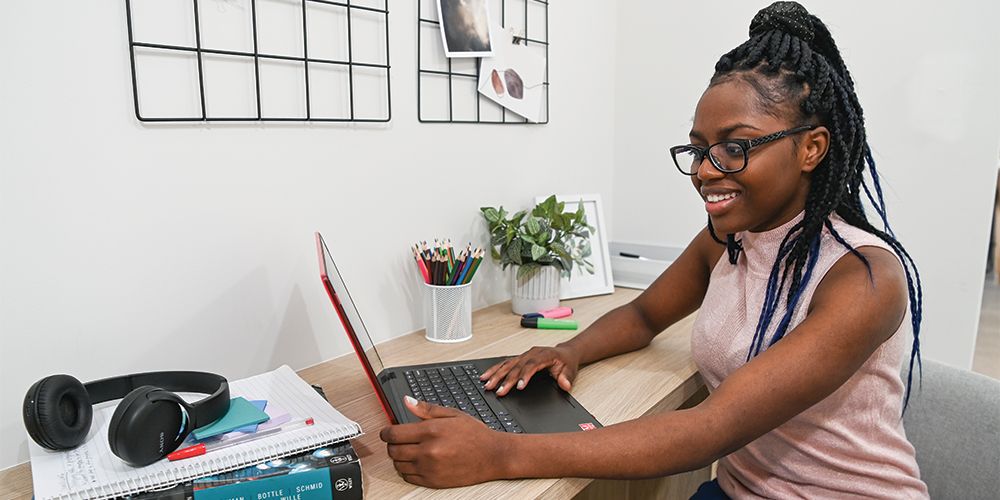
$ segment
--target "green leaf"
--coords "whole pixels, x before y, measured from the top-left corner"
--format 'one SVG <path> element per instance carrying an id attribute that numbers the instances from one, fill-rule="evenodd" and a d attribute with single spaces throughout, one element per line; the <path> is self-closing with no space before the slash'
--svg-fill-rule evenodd
<path id="1" fill-rule="evenodd" d="M 526 228 L 531 235 L 537 235 L 541 230 L 539 219 L 533 216 L 527 219 L 526 224 Z"/>
<path id="2" fill-rule="evenodd" d="M 520 239 L 514 239 L 508 247 L 506 256 L 508 260 L 519 265 L 523 263 L 522 259 L 521 254 L 522 247 Z"/>
<path id="3" fill-rule="evenodd" d="M 502 258 L 500 253 L 495 247 L 491 247 L 491 255 L 494 260 L 501 260 L 501 257 Z"/>
<path id="4" fill-rule="evenodd" d="M 521 210 L 513 215 L 510 222 L 513 226 L 518 227 L 521 225 L 521 222 L 527 213 L 525 210 Z"/>
<path id="5" fill-rule="evenodd" d="M 570 257 L 569 253 L 565 246 L 561 243 L 557 242 L 553 242 L 550 247 L 557 255 L 563 259 L 569 259 Z"/>
<path id="6" fill-rule="evenodd" d="M 540 258 L 549 252 L 543 247 L 536 244 L 531 246 L 531 255 L 532 259 L 536 261 L 540 259 Z"/>
<path id="7" fill-rule="evenodd" d="M 496 208 L 489 207 L 482 207 L 481 210 L 486 220 L 491 223 L 496 224 L 500 219 L 500 215 Z"/>
<path id="8" fill-rule="evenodd" d="M 552 215 L 552 222 L 554 227 L 565 232 L 571 231 L 573 229 L 574 223 L 571 216 L 566 214 L 561 213 L 557 213 Z"/>
<path id="9" fill-rule="evenodd" d="M 543 201 L 541 205 L 546 209 L 544 210 L 551 212 L 556 206 L 557 202 L 556 195 L 552 194 Z"/>
<path id="10" fill-rule="evenodd" d="M 523 241 L 531 245 L 535 245 L 538 243 L 537 242 L 531 235 L 527 234 L 521 234 L 520 237 Z"/>

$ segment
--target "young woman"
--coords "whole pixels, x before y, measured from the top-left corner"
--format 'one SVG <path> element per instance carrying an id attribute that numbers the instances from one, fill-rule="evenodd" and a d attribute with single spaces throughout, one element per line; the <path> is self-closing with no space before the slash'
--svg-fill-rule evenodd
<path id="1" fill-rule="evenodd" d="M 709 222 L 675 263 L 633 302 L 610 312 L 572 340 L 553 348 L 538 347 L 485 371 L 486 387 L 501 396 L 524 387 L 536 371 L 548 370 L 564 390 L 570 390 L 580 365 L 645 347 L 663 329 L 699 308 L 692 335 L 692 353 L 711 395 L 696 408 L 654 415 L 584 433 L 533 435 L 496 433 L 459 411 L 408 399 L 408 408 L 425 421 L 386 428 L 381 435 L 398 472 L 410 483 L 435 487 L 459 486 L 502 478 L 545 477 L 649 478 L 696 469 L 719 460 L 718 478 L 697 491 L 706 497 L 835 498 L 851 497 L 920 498 L 928 496 L 900 420 L 911 385 L 899 377 L 901 362 L 919 360 L 920 286 L 914 263 L 889 229 L 854 83 L 826 26 L 796 2 L 778 2 L 760 11 L 750 24 L 750 39 L 723 56 L 697 106 L 689 143 L 670 149 L 676 168 L 689 177 L 705 204 Z M 865 216 L 862 193 L 874 204 L 886 231 L 874 227 Z M 862 177 L 867 169 L 877 194 L 872 195 Z"/>

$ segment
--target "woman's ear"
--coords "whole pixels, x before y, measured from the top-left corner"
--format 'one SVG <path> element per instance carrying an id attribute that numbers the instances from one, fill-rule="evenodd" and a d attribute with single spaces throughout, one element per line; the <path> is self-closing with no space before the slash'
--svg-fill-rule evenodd
<path id="1" fill-rule="evenodd" d="M 819 164 L 828 152 L 830 141 L 830 132 L 825 126 L 819 126 L 804 133 L 804 137 L 799 146 L 799 154 L 801 167 L 803 172 L 812 172 Z"/>

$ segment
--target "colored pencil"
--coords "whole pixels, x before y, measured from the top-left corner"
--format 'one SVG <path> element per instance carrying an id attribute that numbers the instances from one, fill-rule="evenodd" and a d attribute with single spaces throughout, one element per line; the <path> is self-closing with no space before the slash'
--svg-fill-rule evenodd
<path id="1" fill-rule="evenodd" d="M 450 239 L 434 239 L 433 244 L 429 244 L 426 240 L 418 242 L 411 247 L 415 262 L 425 283 L 438 286 L 456 286 L 470 283 L 485 253 L 480 246 L 474 249 L 471 241 L 464 250 L 456 251 Z"/>
<path id="2" fill-rule="evenodd" d="M 472 266 L 467 275 L 463 283 L 469 283 L 472 279 L 477 271 L 480 264 L 482 260 L 482 255 L 478 255 L 474 260 Z"/>
<path id="3" fill-rule="evenodd" d="M 430 278 L 428 270 L 425 263 L 423 259 L 420 255 L 416 245 L 413 247 L 414 257 L 425 283 L 430 283 Z"/>

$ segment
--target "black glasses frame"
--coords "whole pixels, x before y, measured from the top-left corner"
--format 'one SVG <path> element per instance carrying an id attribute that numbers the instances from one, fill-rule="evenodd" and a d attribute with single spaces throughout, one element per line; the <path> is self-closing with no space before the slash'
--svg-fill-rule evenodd
<path id="1" fill-rule="evenodd" d="M 721 172 L 728 174 L 739 172 L 747 168 L 749 153 L 753 148 L 802 132 L 815 129 L 817 125 L 804 125 L 752 139 L 732 139 L 718 142 L 703 148 L 689 144 L 671 147 L 669 151 L 676 167 L 683 175 L 692 176 L 697 174 L 697 169 L 692 170 L 689 164 L 687 168 L 682 167 L 677 158 L 678 154 L 693 152 L 695 156 L 692 164 L 700 165 L 707 156 L 714 167 Z M 742 166 L 737 169 L 730 169 L 722 166 L 717 158 L 707 152 L 716 146 L 729 144 L 737 145 L 741 150 L 743 158 Z"/>

